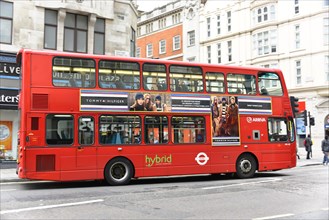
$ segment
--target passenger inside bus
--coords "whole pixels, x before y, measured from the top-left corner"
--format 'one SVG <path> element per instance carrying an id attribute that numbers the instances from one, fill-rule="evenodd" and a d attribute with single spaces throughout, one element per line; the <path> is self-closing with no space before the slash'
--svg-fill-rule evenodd
<path id="1" fill-rule="evenodd" d="M 125 89 L 125 85 L 119 76 L 117 76 L 115 83 L 116 88 L 123 89 Z"/>
<path id="2" fill-rule="evenodd" d="M 185 83 L 184 80 L 178 80 L 179 83 L 177 89 L 176 87 L 176 91 L 179 91 L 184 92 L 189 91 L 188 87 Z"/>
<path id="3" fill-rule="evenodd" d="M 269 95 L 269 94 L 266 88 L 263 86 L 260 91 L 261 95 Z"/>

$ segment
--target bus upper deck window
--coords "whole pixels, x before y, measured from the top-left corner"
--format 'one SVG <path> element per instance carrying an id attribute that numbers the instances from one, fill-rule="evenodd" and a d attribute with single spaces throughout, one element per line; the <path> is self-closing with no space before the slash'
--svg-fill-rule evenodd
<path id="1" fill-rule="evenodd" d="M 223 73 L 211 72 L 207 72 L 206 75 L 206 91 L 212 93 L 223 93 L 225 92 L 224 75 Z"/>
<path id="2" fill-rule="evenodd" d="M 55 57 L 53 60 L 53 65 L 52 70 L 53 72 L 52 77 L 53 85 L 60 87 L 72 87 L 87 88 L 91 88 L 95 87 L 95 61 L 91 59 L 85 59 L 65 57 Z"/>
<path id="3" fill-rule="evenodd" d="M 228 93 L 233 94 L 255 94 L 255 87 L 253 84 L 255 81 L 255 76 L 246 74 L 242 74 L 230 73 L 227 76 L 227 85 Z"/>
<path id="4" fill-rule="evenodd" d="M 100 88 L 108 88 L 128 90 L 136 90 L 140 89 L 140 68 L 138 63 L 134 62 L 113 61 L 107 60 L 103 60 L 99 62 L 99 77 L 98 79 Z"/>
<path id="5" fill-rule="evenodd" d="M 169 69 L 170 75 L 170 89 L 171 91 L 182 92 L 203 92 L 203 83 L 202 70 L 200 67 L 190 66 L 185 66 L 171 65 Z"/>
<path id="6" fill-rule="evenodd" d="M 282 96 L 283 94 L 283 92 L 281 82 L 279 77 L 276 73 L 268 72 L 262 72 L 258 74 L 258 84 L 259 92 L 261 95 L 278 96 Z"/>
<path id="7" fill-rule="evenodd" d="M 145 90 L 161 90 L 159 91 L 167 90 L 167 85 L 166 70 L 166 66 L 162 64 L 155 64 L 145 63 L 143 66 L 143 86 Z"/>

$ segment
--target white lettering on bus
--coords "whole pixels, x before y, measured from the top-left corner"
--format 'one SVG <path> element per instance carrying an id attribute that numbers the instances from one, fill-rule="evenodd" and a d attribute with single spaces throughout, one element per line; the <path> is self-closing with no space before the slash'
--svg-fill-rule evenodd
<path id="1" fill-rule="evenodd" d="M 86 131 L 91 130 L 89 131 L 94 131 L 94 123 L 90 121 L 89 122 L 83 121 L 80 122 L 79 130 L 82 131 Z"/>
<path id="2" fill-rule="evenodd" d="M 53 71 L 53 78 L 60 79 L 70 79 L 81 80 L 82 78 L 82 74 L 80 73 L 73 73 L 61 72 Z M 85 78 L 85 80 L 90 80 L 90 74 L 86 73 L 87 74 L 83 74 Z"/>
<path id="3" fill-rule="evenodd" d="M 264 118 L 257 118 L 247 117 L 247 121 L 248 123 L 259 122 L 266 122 L 266 119 Z"/>

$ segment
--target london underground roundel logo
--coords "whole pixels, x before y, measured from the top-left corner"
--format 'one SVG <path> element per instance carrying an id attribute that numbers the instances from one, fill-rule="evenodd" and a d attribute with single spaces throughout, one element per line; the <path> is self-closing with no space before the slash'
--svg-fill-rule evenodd
<path id="1" fill-rule="evenodd" d="M 208 162 L 209 158 L 206 153 L 202 152 L 200 152 L 196 157 L 195 159 L 198 164 L 202 166 L 206 164 Z"/>

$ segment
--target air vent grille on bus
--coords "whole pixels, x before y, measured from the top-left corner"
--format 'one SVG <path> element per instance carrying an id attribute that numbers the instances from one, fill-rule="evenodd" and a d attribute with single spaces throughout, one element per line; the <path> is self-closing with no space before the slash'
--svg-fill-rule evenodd
<path id="1" fill-rule="evenodd" d="M 32 108 L 35 109 L 48 109 L 48 94 L 32 94 Z"/>
<path id="2" fill-rule="evenodd" d="M 37 172 L 50 171 L 55 171 L 55 155 L 37 155 L 36 158 L 36 170 Z"/>

